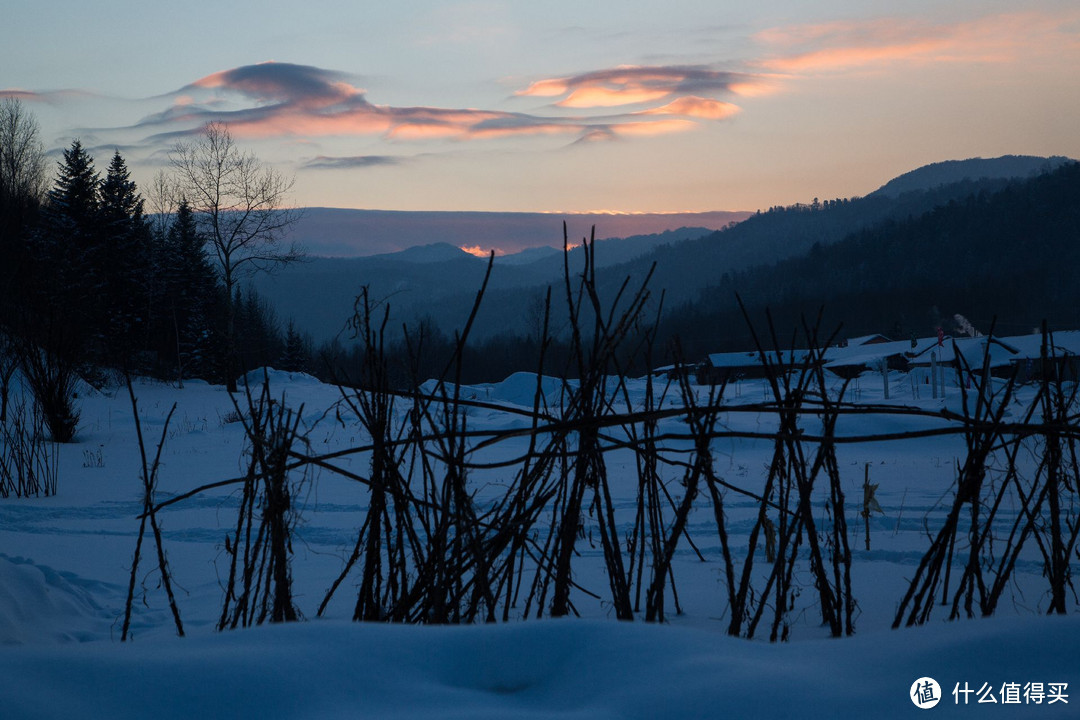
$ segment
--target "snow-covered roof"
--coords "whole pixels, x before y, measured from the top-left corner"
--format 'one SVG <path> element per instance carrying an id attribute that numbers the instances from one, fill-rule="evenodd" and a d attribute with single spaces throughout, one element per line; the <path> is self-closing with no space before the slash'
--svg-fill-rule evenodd
<path id="1" fill-rule="evenodd" d="M 914 365 L 930 365 L 932 351 L 937 351 L 937 360 L 947 362 L 954 361 L 953 342 L 970 367 L 981 367 L 984 353 L 989 345 L 992 368 L 1029 358 L 1038 359 L 1041 353 L 1042 339 L 1041 333 L 1021 336 L 997 337 L 945 337 L 940 345 L 937 337 L 916 338 L 913 345 L 910 340 L 857 344 L 859 338 L 851 339 L 846 347 L 830 347 L 824 352 L 826 368 L 854 367 L 862 365 L 870 367 L 888 358 L 902 356 Z M 752 366 L 761 363 L 757 351 L 708 354 L 709 364 L 715 368 L 731 368 Z M 1052 334 L 1053 343 L 1057 355 L 1080 355 L 1080 331 L 1064 331 Z M 783 352 L 784 362 L 803 363 L 808 353 L 807 349 Z M 769 352 L 770 361 L 776 354 Z"/>
<path id="2" fill-rule="evenodd" d="M 1041 357 L 1043 340 L 1040 332 L 1022 336 L 961 338 L 957 340 L 957 348 L 970 367 L 981 367 L 984 355 L 989 347 L 991 367 L 998 367 L 1029 359 L 1035 360 Z M 1064 331 L 1052 334 L 1052 354 L 1057 356 L 1080 355 L 1080 331 Z"/>
<path id="3" fill-rule="evenodd" d="M 924 356 L 929 363 L 929 353 L 938 345 L 938 339 L 933 337 L 915 339 L 914 346 L 910 340 L 858 345 L 850 344 L 843 348 L 830 348 L 826 353 L 826 362 L 825 367 L 841 367 L 873 364 L 893 356 L 903 356 L 911 360 Z"/>
<path id="4" fill-rule="evenodd" d="M 872 334 L 868 335 L 860 336 L 848 339 L 846 343 L 848 347 L 879 343 L 886 343 L 891 342 L 888 337 L 880 334 Z"/>
<path id="5" fill-rule="evenodd" d="M 708 355 L 709 364 L 715 368 L 723 368 L 746 367 L 760 364 L 760 357 L 757 351 L 746 352 L 741 350 L 740 352 L 718 353 Z M 782 358 L 785 363 L 800 363 L 804 361 L 808 352 L 807 350 L 782 351 Z M 771 351 L 766 353 L 770 361 L 775 361 L 776 353 Z"/>

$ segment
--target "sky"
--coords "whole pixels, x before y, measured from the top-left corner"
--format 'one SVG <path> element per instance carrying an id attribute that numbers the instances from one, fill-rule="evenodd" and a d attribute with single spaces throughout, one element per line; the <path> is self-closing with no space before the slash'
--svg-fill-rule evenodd
<path id="1" fill-rule="evenodd" d="M 900 173 L 941 160 L 1016 154 L 1080 156 L 1080 81 L 1080 8 L 1074 0 L 1016 0 L 747 2 L 696 0 L 592 2 L 479 0 L 474 2 L 303 2 L 191 0 L 177 4 L 126 0 L 18 0 L 4 11 L 5 41 L 0 44 L 0 94 L 20 98 L 40 122 L 43 142 L 55 157 L 77 137 L 104 168 L 114 150 L 122 152 L 141 186 L 169 163 L 170 149 L 195 137 L 207 121 L 227 122 L 236 143 L 295 180 L 290 198 L 295 205 L 396 210 L 662 213 L 743 210 L 867 194 Z"/>

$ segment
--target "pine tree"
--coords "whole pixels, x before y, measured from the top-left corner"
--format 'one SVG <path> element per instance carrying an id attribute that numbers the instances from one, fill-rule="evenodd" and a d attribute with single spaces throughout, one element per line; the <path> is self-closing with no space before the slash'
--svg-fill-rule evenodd
<path id="1" fill-rule="evenodd" d="M 160 264 L 165 334 L 167 341 L 162 349 L 165 355 L 172 358 L 171 365 L 177 369 L 178 381 L 182 383 L 184 378 L 199 375 L 210 378 L 215 375 L 217 334 L 215 319 L 221 314 L 219 310 L 224 304 L 223 290 L 207 255 L 205 238 L 199 233 L 192 210 L 186 199 L 182 199 L 174 219 L 163 242 Z"/>
<path id="2" fill-rule="evenodd" d="M 76 139 L 59 164 L 56 182 L 48 194 L 42 225 L 31 241 L 28 275 L 33 278 L 28 295 L 29 316 L 25 320 L 24 332 L 30 337 L 39 337 L 38 345 L 63 345 L 66 353 L 85 354 L 96 336 L 103 303 L 103 282 L 97 271 L 95 232 L 99 218 L 99 188 L 102 183 L 90 156 Z"/>
<path id="3" fill-rule="evenodd" d="M 63 161 L 59 163 L 57 180 L 54 187 L 48 194 L 50 221 L 57 223 L 63 223 L 76 232 L 88 234 L 98 221 L 99 201 L 99 188 L 102 181 L 94 166 L 93 158 L 83 149 L 80 141 L 76 139 L 69 150 L 63 152 Z"/>
<path id="4" fill-rule="evenodd" d="M 244 294 L 237 288 L 233 301 L 236 312 L 235 317 L 241 374 L 266 366 L 272 366 L 278 361 L 282 353 L 284 345 L 274 310 L 254 289 L 249 287 Z"/>
<path id="5" fill-rule="evenodd" d="M 118 151 L 115 151 L 105 178 L 100 187 L 100 209 L 103 223 L 126 226 L 130 229 L 136 229 L 143 223 L 144 201 L 138 192 L 136 185 L 130 178 L 130 173 L 123 158 Z"/>
<path id="6" fill-rule="evenodd" d="M 59 165 L 57 182 L 48 195 L 42 224 L 30 239 L 25 270 L 25 304 L 19 318 L 17 332 L 24 344 L 20 352 L 23 374 L 54 440 L 58 442 L 70 442 L 76 430 L 79 414 L 74 402 L 76 380 L 95 339 L 101 307 L 100 279 L 94 271 L 94 232 L 98 219 L 100 178 L 89 155 L 76 140 Z"/>
<path id="7" fill-rule="evenodd" d="M 144 202 L 132 180 L 124 159 L 117 150 L 110 164 L 105 179 L 100 186 L 97 231 L 97 249 L 93 256 L 97 274 L 102 278 L 104 301 L 103 333 L 106 343 L 106 357 L 114 363 L 130 367 L 137 350 L 148 349 L 151 306 L 151 291 L 155 278 L 151 257 L 149 225 L 143 215 Z"/>
<path id="8" fill-rule="evenodd" d="M 287 329 L 285 339 L 285 347 L 279 361 L 279 368 L 288 372 L 307 372 L 309 368 L 311 355 L 310 343 L 296 330 L 294 322 L 290 320 Z"/>

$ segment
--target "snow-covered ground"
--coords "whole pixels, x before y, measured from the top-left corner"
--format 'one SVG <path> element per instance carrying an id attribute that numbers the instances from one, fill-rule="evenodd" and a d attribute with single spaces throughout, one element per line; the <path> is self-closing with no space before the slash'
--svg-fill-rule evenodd
<path id="1" fill-rule="evenodd" d="M 210 491 L 168 507 L 159 516 L 187 638 L 177 639 L 149 546 L 144 547 L 131 644 L 118 642 L 143 493 L 134 424 L 126 389 L 99 393 L 83 388 L 78 443 L 59 447 L 59 489 L 56 497 L 0 500 L 0 718 L 105 717 L 458 717 L 465 718 L 898 717 L 921 713 L 909 697 L 916 679 L 930 676 L 940 684 L 938 715 L 1073 717 L 1080 697 L 1080 617 L 1043 617 L 1048 603 L 1038 563 L 1027 558 L 1008 602 L 989 620 L 946 622 L 943 608 L 924 628 L 889 630 L 896 607 L 951 497 L 955 465 L 965 449 L 957 436 L 844 445 L 838 451 L 849 509 L 857 635 L 831 641 L 810 610 L 795 618 L 792 642 L 777 645 L 728 637 L 726 601 L 715 522 L 703 496 L 688 526 L 707 562 L 682 542 L 674 570 L 683 611 L 663 625 L 616 622 L 607 602 L 575 597 L 582 619 L 516 621 L 497 626 L 425 627 L 349 623 L 356 588 L 343 585 L 323 619 L 218 634 L 214 628 L 221 611 L 225 537 L 235 526 L 238 501 L 233 486 Z M 136 383 L 144 435 L 152 451 L 174 401 L 178 405 L 165 436 L 157 498 L 162 499 L 245 472 L 244 434 L 224 389 L 190 381 L 182 391 L 162 382 Z M 355 541 L 367 497 L 362 487 L 325 473 L 304 484 L 292 566 L 297 606 L 310 619 Z M 338 422 L 331 409 L 340 392 L 306 376 L 271 373 L 272 393 L 301 412 L 313 453 L 361 445 L 367 440 L 355 422 Z M 771 452 L 770 442 L 718 439 L 713 447 L 716 473 L 740 488 L 760 489 Z M 606 457 L 617 518 L 628 529 L 638 482 L 632 454 L 622 449 Z M 536 378 L 521 374 L 502 383 L 465 389 L 478 400 L 530 408 Z M 960 407 L 956 387 L 941 401 L 899 374 L 892 376 L 891 401 L 932 409 Z M 574 579 L 605 597 L 600 543 L 581 540 Z M 879 433 L 932 426 L 932 418 L 874 417 L 841 428 L 841 433 Z M 857 513 L 867 463 L 883 512 L 870 520 L 871 551 L 863 550 L 864 527 Z M 469 410 L 469 429 L 522 427 L 523 418 L 485 409 Z M 769 431 L 775 422 L 770 416 L 732 413 L 721 418 L 726 428 Z M 754 511 L 754 502 L 729 493 L 726 507 L 733 530 Z M 852 387 L 848 398 L 870 403 L 883 399 L 879 376 Z M 764 400 L 760 382 L 728 388 L 731 403 Z M 494 470 L 473 477 L 477 498 L 504 485 Z M 367 459 L 358 455 L 338 462 L 362 475 Z M 1013 412 L 1018 416 L 1033 391 L 1023 390 Z M 632 381 L 631 397 L 640 400 L 644 383 Z M 736 550 L 747 541 L 732 533 Z"/>

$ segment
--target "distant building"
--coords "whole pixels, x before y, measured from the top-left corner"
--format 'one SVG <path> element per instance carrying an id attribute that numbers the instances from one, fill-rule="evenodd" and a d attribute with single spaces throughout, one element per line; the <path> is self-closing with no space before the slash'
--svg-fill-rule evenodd
<path id="1" fill-rule="evenodd" d="M 822 366 L 837 377 L 852 379 L 867 371 L 880 372 L 883 364 L 889 370 L 926 373 L 934 363 L 956 369 L 960 364 L 958 355 L 971 373 L 983 372 L 984 359 L 989 358 L 989 372 L 996 377 L 1012 377 L 1014 372 L 1021 383 L 1041 378 L 1045 370 L 1042 358 L 1042 334 L 999 337 L 930 337 L 894 342 L 881 335 L 869 335 L 850 339 L 842 346 L 825 349 Z M 719 384 L 734 380 L 766 377 L 766 367 L 757 351 L 710 354 L 696 369 L 696 379 L 701 384 Z M 1049 365 L 1062 380 L 1080 380 L 1080 331 L 1063 331 L 1051 335 L 1052 344 L 1048 349 Z M 782 362 L 774 352 L 765 354 L 768 364 L 774 367 L 783 366 L 785 370 L 798 370 L 804 368 L 810 355 L 808 349 L 781 352 Z"/>

